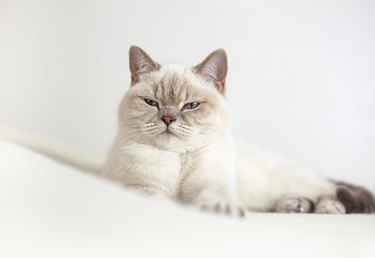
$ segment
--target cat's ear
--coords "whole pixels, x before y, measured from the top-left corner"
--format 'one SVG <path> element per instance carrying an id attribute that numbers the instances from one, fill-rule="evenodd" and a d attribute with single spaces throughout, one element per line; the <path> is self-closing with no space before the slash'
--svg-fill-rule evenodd
<path id="1" fill-rule="evenodd" d="M 144 51 L 140 48 L 136 46 L 131 46 L 129 50 L 129 66 L 131 74 L 131 85 L 133 85 L 139 81 L 139 77 L 144 74 L 159 70 L 160 69 L 160 65 L 147 55 L 145 51 Z"/>
<path id="2" fill-rule="evenodd" d="M 198 74 L 213 82 L 220 93 L 224 94 L 225 87 L 225 83 L 227 72 L 227 57 L 226 52 L 222 49 L 218 49 L 213 52 L 206 57 L 202 62 L 193 68 L 193 71 Z"/>

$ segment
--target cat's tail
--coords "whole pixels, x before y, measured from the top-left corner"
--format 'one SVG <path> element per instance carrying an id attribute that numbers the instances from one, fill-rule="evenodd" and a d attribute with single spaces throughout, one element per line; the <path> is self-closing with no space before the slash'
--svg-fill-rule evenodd
<path id="1" fill-rule="evenodd" d="M 338 199 L 345 207 L 347 213 L 375 213 L 375 199 L 373 194 L 365 188 L 351 184 L 343 182 L 335 181 L 336 187 L 336 195 Z"/>
<path id="2" fill-rule="evenodd" d="M 96 174 L 100 174 L 104 165 L 104 158 L 95 153 L 83 150 L 57 140 L 23 130 L 15 128 L 6 127 L 0 125 L 0 138 L 26 147 L 30 149 L 48 156 L 60 162 L 79 169 Z"/>

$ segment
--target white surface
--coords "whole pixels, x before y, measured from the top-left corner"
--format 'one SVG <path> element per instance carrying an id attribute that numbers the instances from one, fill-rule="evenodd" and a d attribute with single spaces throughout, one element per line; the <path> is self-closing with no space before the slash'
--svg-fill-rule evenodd
<path id="1" fill-rule="evenodd" d="M 196 64 L 215 48 L 224 47 L 229 56 L 228 96 L 233 106 L 236 134 L 266 149 L 306 164 L 331 177 L 375 187 L 375 86 L 375 1 L 359 0 L 321 0 L 311 1 L 289 0 L 176 1 L 172 0 L 101 1 L 68 0 L 62 1 L 38 0 L 0 0 L 0 123 L 16 126 L 52 136 L 72 144 L 105 154 L 115 134 L 117 104 L 130 83 L 128 67 L 128 50 L 131 43 L 140 45 L 161 63 Z"/>
<path id="2" fill-rule="evenodd" d="M 0 141 L 0 257 L 8 258 L 17 257 L 133 257 L 145 257 L 182 258 L 203 257 L 208 258 L 233 257 L 324 258 L 372 258 L 375 251 L 375 215 L 297 215 L 269 214 L 248 214 L 244 220 L 202 213 L 195 210 L 169 203 L 137 196 L 110 182 L 61 165 L 45 157 L 16 145 Z"/>

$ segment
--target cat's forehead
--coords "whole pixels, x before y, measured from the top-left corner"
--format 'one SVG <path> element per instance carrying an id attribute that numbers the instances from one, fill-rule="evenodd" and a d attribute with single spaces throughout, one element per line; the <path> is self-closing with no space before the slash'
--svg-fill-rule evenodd
<path id="1" fill-rule="evenodd" d="M 173 65 L 174 66 L 169 65 L 169 66 L 164 67 L 159 71 L 154 73 L 149 76 L 143 85 L 143 90 L 147 91 L 147 94 L 150 94 L 155 98 L 160 101 L 162 101 L 166 104 L 177 104 L 191 98 L 197 97 L 200 93 L 195 84 L 194 79 L 195 75 L 192 74 L 190 67 L 179 66 Z"/>

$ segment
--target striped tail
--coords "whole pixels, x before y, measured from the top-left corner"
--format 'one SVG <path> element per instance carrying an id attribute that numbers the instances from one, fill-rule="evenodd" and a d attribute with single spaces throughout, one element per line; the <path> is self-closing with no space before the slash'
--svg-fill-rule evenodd
<path id="1" fill-rule="evenodd" d="M 336 194 L 339 201 L 342 202 L 346 209 L 346 213 L 375 213 L 375 199 L 373 194 L 365 188 L 342 182 L 336 182 L 337 187 Z"/>

